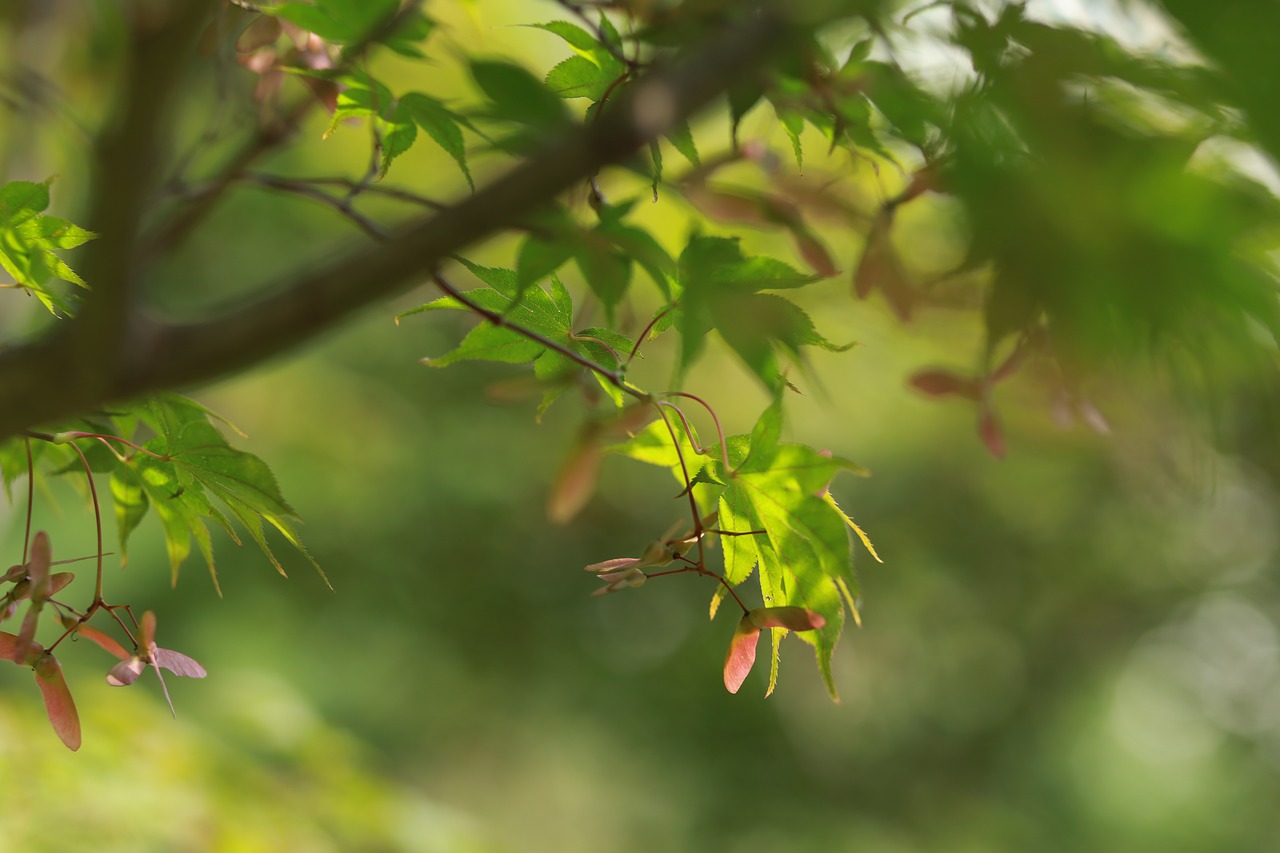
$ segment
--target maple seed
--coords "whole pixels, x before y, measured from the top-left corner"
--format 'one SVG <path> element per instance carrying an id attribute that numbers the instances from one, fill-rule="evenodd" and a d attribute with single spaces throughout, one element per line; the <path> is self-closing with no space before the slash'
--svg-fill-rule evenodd
<path id="1" fill-rule="evenodd" d="M 728 691 L 736 694 L 754 665 L 760 631 L 765 628 L 783 628 L 796 631 L 820 629 L 826 625 L 824 617 L 813 611 L 797 606 L 780 606 L 753 609 L 742 616 L 734 632 L 724 666 L 724 682 Z"/>
<path id="2" fill-rule="evenodd" d="M 754 665 L 757 645 L 760 629 L 753 624 L 749 612 L 741 618 L 734 632 L 724 666 L 724 685 L 729 692 L 736 694 Z"/>
<path id="3" fill-rule="evenodd" d="M 110 670 L 106 677 L 107 683 L 112 686 L 128 686 L 135 682 L 149 664 L 153 667 L 161 683 L 162 690 L 172 713 L 176 716 L 161 670 L 167 669 L 179 676 L 198 678 L 206 678 L 207 672 L 198 662 L 180 653 L 158 647 L 154 640 L 156 621 L 153 611 L 147 611 L 142 616 L 136 651 L 131 656 L 117 645 L 118 651 L 107 648 L 124 659 Z"/>
<path id="4" fill-rule="evenodd" d="M 593 592 L 593 596 L 601 596 L 628 587 L 639 587 L 647 581 L 647 576 L 641 569 L 631 566 L 623 569 L 609 572 L 603 572 L 598 575 L 600 580 L 605 581 L 608 585 Z"/>
<path id="5" fill-rule="evenodd" d="M 45 651 L 41 644 L 32 641 L 25 650 L 21 648 L 21 637 L 5 632 L 0 632 L 0 660 L 8 660 L 20 665 L 30 666 L 33 670 L 46 707 L 46 714 L 56 734 L 70 750 L 77 750 L 81 744 L 81 733 L 77 710 L 56 658 Z"/>
<path id="6" fill-rule="evenodd" d="M 745 615 L 754 626 L 760 629 L 767 628 L 784 628 L 795 631 L 819 629 L 825 626 L 825 619 L 820 614 L 802 607 L 794 606 L 757 608 Z"/>

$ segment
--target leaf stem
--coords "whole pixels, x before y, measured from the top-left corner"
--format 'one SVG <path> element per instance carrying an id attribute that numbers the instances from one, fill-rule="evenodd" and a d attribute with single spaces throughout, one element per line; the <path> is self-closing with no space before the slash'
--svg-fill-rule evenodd
<path id="1" fill-rule="evenodd" d="M 93 605 L 102 601 L 103 585 L 103 537 L 101 511 L 92 470 L 83 451 L 72 441 L 69 446 L 73 448 L 79 456 L 85 471 L 94 510 L 97 543 L 96 578 L 94 598 Z M 94 609 L 91 604 L 90 613 Z"/>
<path id="2" fill-rule="evenodd" d="M 644 342 L 646 337 L 657 323 L 677 306 L 673 303 L 662 310 L 648 323 L 642 332 L 638 337 L 623 367 L 629 366 L 638 353 L 641 346 Z"/>
<path id="3" fill-rule="evenodd" d="M 689 475 L 687 465 L 675 430 L 664 410 L 666 408 L 671 408 L 679 412 L 679 408 L 672 404 L 661 402 L 654 402 L 654 407 L 663 421 L 672 439 L 681 470 L 683 480 L 685 484 L 684 494 L 687 496 L 693 521 L 693 534 L 696 538 L 699 558 L 695 565 L 700 568 L 705 568 L 705 551 L 703 539 L 701 518 L 692 489 L 693 484 Z M 680 413 L 683 424 L 692 444 L 692 437 L 689 431 L 687 422 L 683 418 L 683 413 Z"/>
<path id="4" fill-rule="evenodd" d="M 690 393 L 678 391 L 668 392 L 669 396 L 675 396 L 687 398 L 701 405 L 710 415 L 714 423 L 719 440 L 723 465 L 727 476 L 729 476 L 731 468 L 727 454 L 727 446 L 723 428 L 715 410 L 702 398 Z"/>
<path id="5" fill-rule="evenodd" d="M 25 567 L 28 561 L 30 536 L 33 512 L 34 492 L 34 467 L 30 441 L 29 437 L 24 436 L 25 448 L 28 471 L 28 490 L 24 537 L 24 545 L 22 555 L 22 562 Z"/>
<path id="6" fill-rule="evenodd" d="M 722 575 L 707 569 L 691 561 L 687 561 L 687 558 L 683 558 L 690 564 L 682 568 L 650 573 L 646 573 L 646 578 L 651 579 L 659 577 L 687 573 L 691 573 L 714 578 L 721 584 L 740 607 L 745 614 L 749 611 L 734 589 Z"/>
<path id="7" fill-rule="evenodd" d="M 88 438 L 97 439 L 105 445 L 109 446 L 108 442 L 117 442 L 127 446 L 140 453 L 161 461 L 170 461 L 169 456 L 158 454 L 122 437 L 113 435 L 76 431 L 61 434 L 73 438 Z"/>

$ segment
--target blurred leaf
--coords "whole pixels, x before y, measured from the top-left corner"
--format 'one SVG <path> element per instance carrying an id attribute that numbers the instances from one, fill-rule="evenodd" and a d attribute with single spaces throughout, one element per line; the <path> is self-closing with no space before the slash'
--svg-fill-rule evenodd
<path id="1" fill-rule="evenodd" d="M 589 428 L 581 431 L 573 446 L 563 461 L 554 480 L 548 497 L 547 514 L 549 521 L 558 524 L 565 524 L 577 515 L 588 502 L 595 489 L 602 452 L 596 431 Z"/>
<path id="2" fill-rule="evenodd" d="M 668 141 L 695 167 L 700 166 L 700 160 L 692 133 L 687 121 L 679 123 L 674 129 L 665 134 Z"/>
<path id="3" fill-rule="evenodd" d="M 357 43 L 397 13 L 400 0 L 315 0 L 314 4 L 291 2 L 278 5 L 261 7 L 261 11 L 283 18 L 329 41 L 341 44 Z"/>
<path id="4" fill-rule="evenodd" d="M 41 215 L 49 204 L 49 187 L 53 178 L 40 183 L 18 181 L 0 185 L 0 267 L 20 286 L 31 292 L 55 315 L 69 316 L 73 311 L 73 302 L 50 288 L 49 283 L 55 278 L 86 288 L 87 283 L 56 255 L 55 251 L 78 247 L 97 235 L 58 217 Z"/>
<path id="5" fill-rule="evenodd" d="M 473 179 L 467 164 L 465 145 L 458 118 L 440 102 L 424 94 L 417 92 L 411 92 L 402 97 L 400 103 L 401 107 L 432 139 L 439 146 L 454 159 L 473 191 L 475 187 Z"/>
<path id="6" fill-rule="evenodd" d="M 563 102 L 525 69 L 510 63 L 491 60 L 473 60 L 470 64 L 471 73 L 479 88 L 488 99 L 490 114 L 494 119 L 512 122 L 542 130 L 557 129 L 568 125 L 570 121 Z"/>

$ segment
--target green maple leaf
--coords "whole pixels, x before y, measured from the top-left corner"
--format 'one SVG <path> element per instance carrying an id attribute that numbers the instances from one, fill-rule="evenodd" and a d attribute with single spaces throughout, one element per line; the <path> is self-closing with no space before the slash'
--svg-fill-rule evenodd
<path id="1" fill-rule="evenodd" d="M 468 291 L 465 296 L 482 308 L 501 316 L 505 324 L 497 325 L 483 318 L 463 339 L 456 348 L 440 356 L 423 359 L 423 363 L 433 367 L 444 367 L 460 361 L 474 360 L 520 363 L 533 362 L 537 378 L 549 383 L 548 394 L 539 413 L 565 388 L 555 381 L 581 367 L 561 353 L 514 330 L 511 325 L 533 332 L 560 346 L 577 353 L 610 370 L 621 368 L 619 357 L 628 354 L 634 343 L 623 335 L 604 329 L 588 329 L 574 333 L 572 326 L 574 309 L 571 296 L 558 278 L 551 274 L 549 291 L 535 285 L 524 286 L 517 270 L 481 266 L 460 258 L 469 271 L 489 287 Z M 397 319 L 424 312 L 440 310 L 467 310 L 467 306 L 452 297 L 446 296 L 399 314 Z M 623 394 L 612 382 L 593 372 L 596 381 L 620 408 L 624 403 Z"/>
<path id="2" fill-rule="evenodd" d="M 782 371 L 779 354 L 798 364 L 802 364 L 801 347 L 814 346 L 839 352 L 853 345 L 837 346 L 819 334 L 807 314 L 796 304 L 780 296 L 759 291 L 799 288 L 818 280 L 818 276 L 804 274 L 773 258 L 744 255 L 738 239 L 693 235 L 678 261 L 679 309 L 674 319 L 682 335 L 679 369 L 682 376 L 700 354 L 707 334 L 714 329 L 769 390 L 777 387 Z"/>
<path id="3" fill-rule="evenodd" d="M 155 511 L 163 527 L 173 580 L 190 554 L 193 540 L 206 562 L 216 588 L 218 579 L 207 521 L 213 521 L 239 543 L 231 518 L 238 520 L 278 571 L 285 573 L 265 538 L 264 522 L 275 528 L 312 564 L 328 584 L 323 572 L 306 551 L 292 525 L 298 516 L 285 499 L 268 465 L 255 455 L 231 447 L 211 421 L 208 409 L 174 393 L 151 396 L 142 405 L 112 417 L 120 425 L 141 419 L 156 435 L 142 446 L 148 453 L 137 453 L 114 466 L 110 485 L 123 555 L 126 551 L 128 539 L 150 509 Z M 215 497 L 226 510 L 212 503 Z"/>
<path id="4" fill-rule="evenodd" d="M 48 286 L 54 278 L 87 288 L 86 282 L 57 255 L 56 251 L 76 248 L 97 235 L 63 219 L 42 214 L 50 203 L 49 186 L 54 178 L 39 183 L 20 181 L 0 185 L 0 266 L 16 284 L 32 293 L 54 314 L 68 315 L 73 313 L 73 302 Z"/>
<path id="5" fill-rule="evenodd" d="M 695 436 L 687 435 L 679 419 L 671 423 L 680 444 L 679 455 L 667 426 L 659 420 L 609 451 L 669 469 L 683 486 L 686 475 L 696 482 L 695 494 L 704 508 L 719 508 L 718 529 L 739 535 L 722 535 L 725 580 L 736 587 L 756 572 L 765 607 L 800 606 L 820 614 L 827 622 L 821 629 L 797 633 L 814 648 L 820 673 L 832 699 L 838 699 L 831 666 L 832 656 L 843 626 L 846 608 L 856 617 L 857 586 L 851 550 L 850 531 L 856 531 L 870 549 L 870 542 L 828 495 L 825 488 L 839 471 L 865 472 L 856 464 L 803 445 L 782 442 L 781 397 L 760 416 L 750 434 L 727 437 L 723 451 L 716 445 L 698 450 Z M 768 691 L 773 692 L 778 673 L 778 649 L 787 629 L 773 628 L 773 652 Z M 711 611 L 713 617 L 725 594 L 722 586 L 713 597 Z"/>

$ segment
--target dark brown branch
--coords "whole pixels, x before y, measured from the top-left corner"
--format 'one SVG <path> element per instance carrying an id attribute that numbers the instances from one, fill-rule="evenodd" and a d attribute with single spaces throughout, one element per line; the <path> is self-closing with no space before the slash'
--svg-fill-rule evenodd
<path id="1" fill-rule="evenodd" d="M 135 288 L 138 277 L 137 241 L 143 218 L 151 202 L 155 171 L 173 97 L 183 78 L 182 71 L 198 34 L 216 6 L 216 0 L 178 4 L 123 4 L 128 34 L 124 52 L 125 70 L 114 112 L 100 132 L 95 147 L 94 177 L 87 226 L 99 236 L 86 250 L 81 272 L 94 285 L 78 317 L 74 353 L 81 363 L 111 361 L 124 357 L 129 320 L 135 310 Z M 77 378 L 105 377 L 110 371 L 77 373 Z"/>
<path id="2" fill-rule="evenodd" d="M 177 246 L 205 219 L 225 194 L 254 164 L 289 138 L 319 101 L 312 93 L 295 100 L 276 121 L 259 126 L 240 148 L 233 152 L 216 172 L 216 177 L 203 186 L 200 192 L 192 197 L 187 205 L 149 236 L 142 251 L 144 259 L 151 259 Z M 361 58 L 382 39 L 399 29 L 422 4 L 419 0 L 405 6 L 395 15 L 365 35 L 360 41 L 348 45 L 343 49 L 336 71 L 345 70 Z"/>
<path id="3" fill-rule="evenodd" d="M 683 62 L 638 81 L 595 123 L 566 132 L 558 141 L 447 212 L 424 217 L 390 233 L 387 241 L 358 249 L 324 267 L 284 282 L 265 296 L 201 322 L 178 324 L 133 317 L 125 363 L 102 365 L 90 356 L 76 357 L 80 321 L 65 324 L 57 334 L 0 356 L 0 438 L 40 423 L 90 410 L 112 399 L 122 399 L 158 389 L 187 387 L 242 370 L 314 337 L 360 309 L 415 286 L 444 259 L 512 225 L 608 164 L 619 162 L 709 102 L 740 77 L 767 60 L 793 37 L 796 30 L 778 13 L 762 10 L 735 26 L 722 29 L 714 40 L 690 50 Z M 104 371 L 91 382 L 67 382 L 76 373 Z"/>

